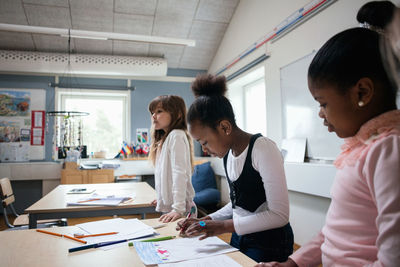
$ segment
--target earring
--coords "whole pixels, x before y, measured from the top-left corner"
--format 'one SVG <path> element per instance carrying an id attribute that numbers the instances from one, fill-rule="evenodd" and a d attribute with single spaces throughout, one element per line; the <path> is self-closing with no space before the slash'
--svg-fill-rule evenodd
<path id="1" fill-rule="evenodd" d="M 364 106 L 364 102 L 363 101 L 359 101 L 358 104 L 359 107 L 363 107 Z"/>

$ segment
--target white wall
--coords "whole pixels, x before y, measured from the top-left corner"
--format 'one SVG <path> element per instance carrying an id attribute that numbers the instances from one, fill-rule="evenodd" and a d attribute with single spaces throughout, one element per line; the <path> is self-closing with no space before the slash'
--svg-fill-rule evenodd
<path id="1" fill-rule="evenodd" d="M 222 74 L 227 76 L 267 51 L 272 55 L 265 62 L 265 73 L 267 116 L 267 136 L 280 145 L 282 136 L 281 105 L 280 76 L 280 68 L 318 49 L 333 35 L 345 29 L 358 26 L 356 19 L 357 10 L 368 0 L 338 0 L 281 38 L 272 43 L 267 43 L 223 73 Z M 270 31 L 292 13 L 312 1 L 310 0 L 242 0 L 238 6 L 209 70 L 211 74 L 215 73 L 251 45 Z M 331 199 L 292 191 L 289 194 L 291 209 L 290 220 L 295 233 L 295 242 L 302 245 L 319 231 L 324 223 L 326 213 Z M 396 5 L 400 5 L 400 0 L 393 1 Z M 319 175 L 311 178 L 317 180 Z"/>

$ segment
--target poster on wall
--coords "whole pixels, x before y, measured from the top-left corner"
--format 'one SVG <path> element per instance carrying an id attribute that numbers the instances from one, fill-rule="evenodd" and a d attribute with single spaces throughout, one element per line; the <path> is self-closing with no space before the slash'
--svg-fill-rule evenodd
<path id="1" fill-rule="evenodd" d="M 43 146 L 44 144 L 44 128 L 45 122 L 44 124 L 45 116 L 45 111 L 41 111 L 33 110 L 32 113 L 32 119 L 31 138 L 31 145 L 38 145 Z"/>
<path id="2" fill-rule="evenodd" d="M 31 97 L 29 92 L 13 91 L 0 91 L 0 116 L 16 116 L 25 117 L 30 115 L 30 101 Z"/>
<path id="3" fill-rule="evenodd" d="M 34 160 L 41 160 L 45 158 L 44 140 L 45 118 L 44 114 L 46 95 L 45 90 L 41 89 L 26 89 L 0 88 L 0 162 L 14 162 Z M 39 110 L 35 117 L 35 128 L 33 128 L 32 121 L 32 110 Z M 32 135 L 33 129 L 40 129 L 35 131 L 35 141 L 36 145 L 32 145 Z"/>

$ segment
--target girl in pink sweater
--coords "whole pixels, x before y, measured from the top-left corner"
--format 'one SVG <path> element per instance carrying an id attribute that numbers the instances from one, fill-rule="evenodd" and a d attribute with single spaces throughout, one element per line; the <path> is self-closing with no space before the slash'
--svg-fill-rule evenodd
<path id="1" fill-rule="evenodd" d="M 311 63 L 308 72 L 308 83 L 311 94 L 320 105 L 319 115 L 330 132 L 334 132 L 345 141 L 341 153 L 334 163 L 338 170 L 331 191 L 332 200 L 327 215 L 325 225 L 320 233 L 310 242 L 299 249 L 285 263 L 261 263 L 256 266 L 317 266 L 321 263 L 326 266 L 400 266 L 400 112 L 396 106 L 397 87 L 386 71 L 380 51 L 380 39 L 384 31 L 376 28 L 366 27 L 346 30 L 332 37 L 318 52 Z M 375 25 L 382 30 L 391 19 L 395 6 L 389 1 L 369 3 L 361 9 L 357 18 L 361 22 Z M 383 10 L 385 14 L 380 17 L 378 13 Z M 370 12 L 372 7 L 374 12 Z"/>

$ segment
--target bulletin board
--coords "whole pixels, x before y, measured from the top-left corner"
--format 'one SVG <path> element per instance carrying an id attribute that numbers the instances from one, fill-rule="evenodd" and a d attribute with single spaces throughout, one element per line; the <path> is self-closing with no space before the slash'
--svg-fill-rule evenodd
<path id="1" fill-rule="evenodd" d="M 45 120 L 46 93 L 44 89 L 26 89 L 0 88 L 0 162 L 17 162 L 33 160 L 41 160 L 45 158 L 45 147 L 44 138 L 46 125 Z"/>
<path id="2" fill-rule="evenodd" d="M 306 156 L 311 159 L 334 160 L 340 152 L 340 148 L 343 143 L 341 139 L 337 137 L 335 133 L 329 133 L 326 126 L 323 125 L 323 120 L 318 116 L 319 108 L 319 104 L 313 98 L 308 89 L 307 78 L 308 68 L 316 52 L 311 53 L 285 66 L 280 69 L 282 110 L 283 139 L 306 138 Z"/>

